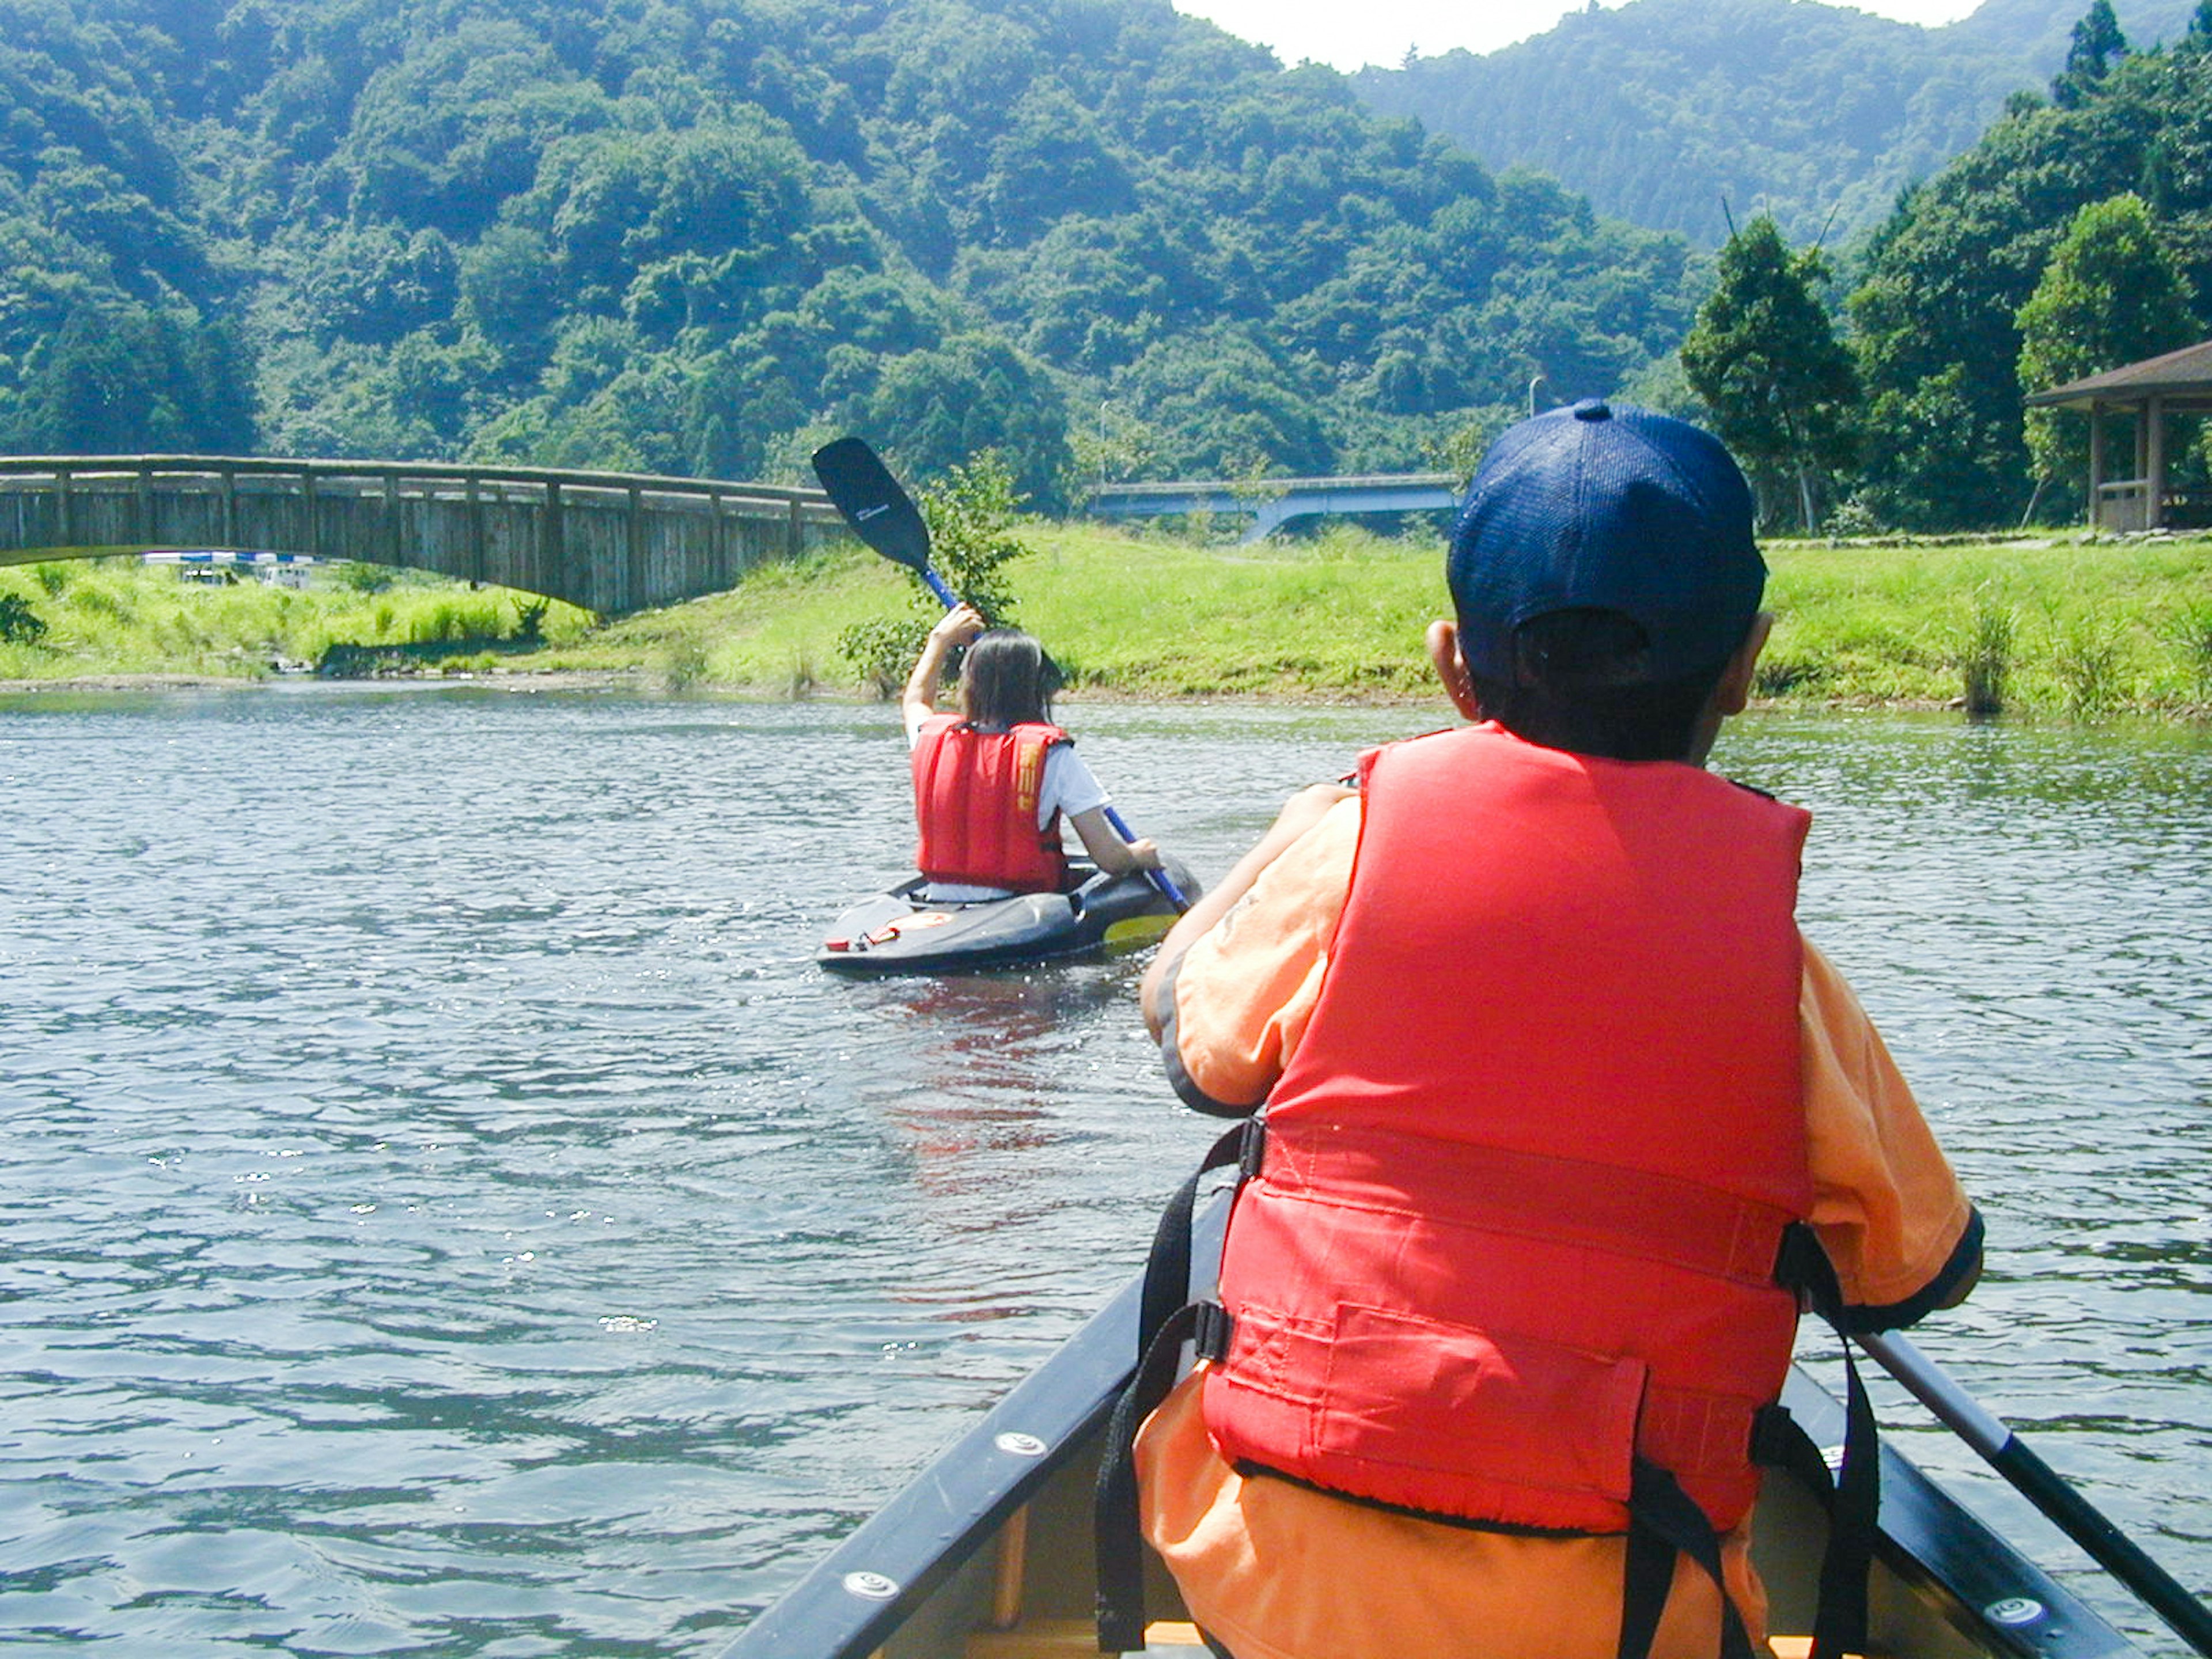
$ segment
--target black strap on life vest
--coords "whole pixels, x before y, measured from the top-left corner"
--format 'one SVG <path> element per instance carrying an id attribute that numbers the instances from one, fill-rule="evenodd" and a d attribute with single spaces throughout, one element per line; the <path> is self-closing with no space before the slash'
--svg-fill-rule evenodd
<path id="1" fill-rule="evenodd" d="M 1822 1562 L 1811 1659 L 1833 1659 L 1865 1651 L 1869 1574 L 1877 1531 L 1880 1496 L 1879 1429 L 1849 1340 L 1851 1320 L 1832 1264 L 1809 1224 L 1797 1221 L 1786 1229 L 1775 1273 L 1778 1283 L 1802 1292 L 1812 1309 L 1834 1328 L 1841 1343 L 1846 1373 L 1845 1432 L 1841 1457 L 1832 1481 L 1813 1480 L 1808 1457 L 1825 1472 L 1826 1462 L 1792 1419 L 1788 1423 L 1803 1448 L 1780 1444 L 1776 1460 L 1796 1470 L 1829 1509 L 1829 1538 Z M 1777 1452 L 1776 1436 L 1753 1449 Z"/>
<path id="2" fill-rule="evenodd" d="M 1846 1375 L 1845 1436 L 1840 1463 L 1832 1474 L 1825 1455 L 1779 1402 L 1763 1408 L 1754 1421 L 1753 1461 L 1790 1473 L 1827 1509 L 1831 1526 L 1821 1565 L 1811 1659 L 1836 1659 L 1865 1651 L 1869 1576 L 1879 1513 L 1879 1431 L 1848 1337 L 1850 1319 L 1834 1268 L 1810 1226 L 1799 1221 L 1786 1228 L 1774 1275 L 1778 1284 L 1803 1294 L 1812 1309 L 1834 1328 L 1842 1341 Z M 1720 1587 L 1723 1608 L 1722 1659 L 1748 1659 L 1748 1638 L 1721 1574 L 1717 1537 L 1706 1517 L 1668 1471 L 1638 1458 L 1633 1465 L 1620 1659 L 1644 1659 L 1668 1601 L 1678 1553 L 1692 1555 Z"/>
<path id="3" fill-rule="evenodd" d="M 1709 1575 L 1718 1590 L 1722 1612 L 1721 1659 L 1752 1659 L 1749 1635 L 1725 1583 L 1717 1534 L 1704 1512 L 1669 1471 L 1638 1455 L 1632 1462 L 1619 1659 L 1647 1659 L 1671 1592 L 1677 1557 L 1686 1553 Z"/>
<path id="4" fill-rule="evenodd" d="M 1095 1496 L 1094 1511 L 1098 1645 L 1103 1654 L 1140 1650 L 1146 1646 L 1142 1544 L 1133 1449 L 1137 1431 L 1173 1388 L 1182 1343 L 1194 1340 L 1199 1358 L 1216 1358 L 1228 1348 L 1229 1317 L 1218 1304 L 1189 1301 L 1193 1218 L 1200 1182 L 1208 1172 L 1236 1163 L 1240 1182 L 1258 1167 L 1265 1132 L 1261 1120 L 1247 1119 L 1221 1136 L 1164 1210 L 1147 1261 L 1140 1303 L 1137 1368 L 1109 1419 Z"/>
<path id="5" fill-rule="evenodd" d="M 1098 1646 L 1102 1653 L 1127 1653 L 1145 1647 L 1143 1555 L 1133 1447 L 1137 1431 L 1175 1385 L 1182 1344 L 1191 1341 L 1200 1358 L 1219 1358 L 1228 1348 L 1231 1318 L 1218 1304 L 1189 1301 L 1193 1217 L 1200 1183 L 1207 1173 L 1235 1163 L 1240 1185 L 1260 1168 L 1265 1141 L 1265 1121 L 1255 1116 L 1221 1136 L 1164 1210 L 1147 1262 L 1140 1304 L 1137 1367 L 1109 1421 L 1095 1496 Z M 1830 1533 L 1822 1565 L 1811 1659 L 1834 1659 L 1865 1650 L 1868 1588 L 1879 1503 L 1877 1426 L 1844 1330 L 1849 1319 L 1832 1267 L 1808 1225 L 1788 1228 L 1775 1273 L 1778 1282 L 1797 1291 L 1843 1335 L 1847 1377 L 1846 1432 L 1841 1464 L 1832 1478 L 1819 1449 L 1778 1403 L 1761 1413 L 1754 1431 L 1753 1460 L 1790 1470 L 1830 1510 Z M 1717 1584 L 1723 1610 L 1720 1659 L 1752 1659 L 1748 1634 L 1725 1584 L 1717 1533 L 1670 1472 L 1638 1456 L 1632 1465 L 1619 1659 L 1646 1659 L 1670 1595 L 1677 1558 L 1686 1553 Z"/>

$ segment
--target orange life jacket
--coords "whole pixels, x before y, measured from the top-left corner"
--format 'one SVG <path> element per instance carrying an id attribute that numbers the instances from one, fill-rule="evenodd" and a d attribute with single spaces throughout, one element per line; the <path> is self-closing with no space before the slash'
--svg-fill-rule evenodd
<path id="1" fill-rule="evenodd" d="M 1000 732 L 981 732 L 952 714 L 932 716 L 921 725 L 911 756 L 920 842 L 915 861 L 921 872 L 932 881 L 999 887 L 1018 891 L 1053 891 L 1063 887 L 1067 871 L 1057 813 L 1040 830 L 1037 814 L 1048 755 L 1054 745 L 1071 740 L 1064 730 L 1048 723 L 1022 723 Z"/>
<path id="2" fill-rule="evenodd" d="M 1753 1416 L 1781 1392 L 1798 1308 L 1776 1276 L 1784 1231 L 1811 1206 L 1799 1073 L 1800 945 L 1792 912 L 1807 814 L 1686 764 L 1607 761 L 1535 746 L 1487 725 L 1397 744 L 1367 757 L 1364 824 L 1348 899 L 1312 1020 L 1264 1109 L 1261 1152 L 1231 1212 L 1219 1283 L 1227 1340 L 1204 1386 L 1205 1420 L 1224 1455 L 1359 1498 L 1482 1522 L 1608 1534 L 1628 1529 L 1632 1456 L 1670 1473 L 1717 1529 L 1735 1524 L 1754 1499 Z"/>

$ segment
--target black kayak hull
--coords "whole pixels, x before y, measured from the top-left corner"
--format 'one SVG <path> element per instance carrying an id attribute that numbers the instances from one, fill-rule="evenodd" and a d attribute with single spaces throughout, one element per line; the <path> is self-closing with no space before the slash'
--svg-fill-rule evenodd
<path id="1" fill-rule="evenodd" d="M 969 902 L 933 903 L 921 897 L 924 880 L 917 875 L 841 913 L 817 952 L 816 962 L 827 969 L 850 975 L 957 973 L 1024 966 L 1148 943 L 1167 930 L 1177 914 L 1170 902 L 1141 875 L 1107 876 L 1078 865 L 1080 884 L 1067 892 L 1030 894 Z M 1195 897 L 1199 887 L 1184 867 L 1168 860 L 1167 872 L 1187 896 Z"/>

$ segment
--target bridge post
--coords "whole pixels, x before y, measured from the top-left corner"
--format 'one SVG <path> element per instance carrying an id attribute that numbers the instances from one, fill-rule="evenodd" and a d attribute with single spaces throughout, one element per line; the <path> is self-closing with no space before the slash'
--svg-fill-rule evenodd
<path id="1" fill-rule="evenodd" d="M 236 549 L 238 538 L 236 504 L 236 469 L 226 463 L 220 470 L 220 502 L 222 544 L 227 549 Z"/>
<path id="2" fill-rule="evenodd" d="M 641 594 L 651 597 L 651 586 L 646 574 L 647 544 L 641 489 L 634 483 L 629 488 L 626 532 L 626 557 L 627 568 L 618 601 L 626 610 L 630 599 Z"/>
<path id="3" fill-rule="evenodd" d="M 319 556 L 318 514 L 316 508 L 317 499 L 314 476 L 311 469 L 303 467 L 301 473 L 303 511 L 306 521 L 303 538 L 306 553 L 311 559 Z"/>
<path id="4" fill-rule="evenodd" d="M 383 477 L 383 503 L 387 528 L 386 550 L 390 562 L 396 567 L 400 564 L 404 541 L 398 478 L 396 473 L 387 471 Z"/>
<path id="5" fill-rule="evenodd" d="M 481 584 L 485 579 L 485 530 L 483 510 L 480 503 L 478 474 L 470 472 L 464 475 L 466 559 L 470 581 Z"/>
<path id="6" fill-rule="evenodd" d="M 786 552 L 788 558 L 796 560 L 803 551 L 803 518 L 801 502 L 795 496 L 788 504 L 787 514 Z"/>
<path id="7" fill-rule="evenodd" d="M 548 479 L 545 487 L 544 512 L 539 540 L 540 568 L 538 579 L 541 586 L 559 581 L 563 549 L 561 486 L 557 480 Z"/>
<path id="8" fill-rule="evenodd" d="M 58 466 L 55 469 L 58 529 L 57 544 L 64 547 L 72 545 L 74 541 L 71 497 L 71 473 L 66 466 Z"/>
<path id="9" fill-rule="evenodd" d="M 137 473 L 134 507 L 136 539 L 143 543 L 152 543 L 155 538 L 154 526 L 152 466 L 143 462 Z"/>
<path id="10" fill-rule="evenodd" d="M 709 530 L 708 552 L 708 567 L 718 580 L 726 580 L 727 542 L 724 521 L 723 498 L 720 490 L 710 486 L 708 491 L 709 507 Z"/>

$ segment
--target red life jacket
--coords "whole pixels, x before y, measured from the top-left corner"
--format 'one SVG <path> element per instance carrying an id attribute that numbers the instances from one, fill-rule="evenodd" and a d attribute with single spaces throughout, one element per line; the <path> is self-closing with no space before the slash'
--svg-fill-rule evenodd
<path id="1" fill-rule="evenodd" d="M 1399 744 L 1367 757 L 1364 818 L 1352 885 L 1313 1018 L 1264 1110 L 1264 1151 L 1232 1210 L 1220 1277 L 1228 1338 L 1205 1383 L 1205 1420 L 1224 1454 L 1357 1497 L 1478 1522 L 1603 1534 L 1627 1529 L 1632 1454 L 1672 1474 L 1717 1528 L 1740 1520 L 1758 1492 L 1750 1452 L 1754 1414 L 1780 1394 L 1798 1308 L 1775 1279 L 1783 1231 L 1811 1206 L 1799 1073 L 1800 944 L 1792 914 L 1806 814 L 1686 764 L 1617 763 L 1540 748 L 1488 725 Z"/>
<path id="2" fill-rule="evenodd" d="M 1048 754 L 1054 745 L 1072 740 L 1062 728 L 1046 723 L 1022 723 L 1000 732 L 981 732 L 953 714 L 939 714 L 922 722 L 911 756 L 920 840 L 916 866 L 931 881 L 998 887 L 1018 891 L 1053 891 L 1063 887 L 1067 871 L 1057 813 L 1040 830 L 1037 813 Z"/>

